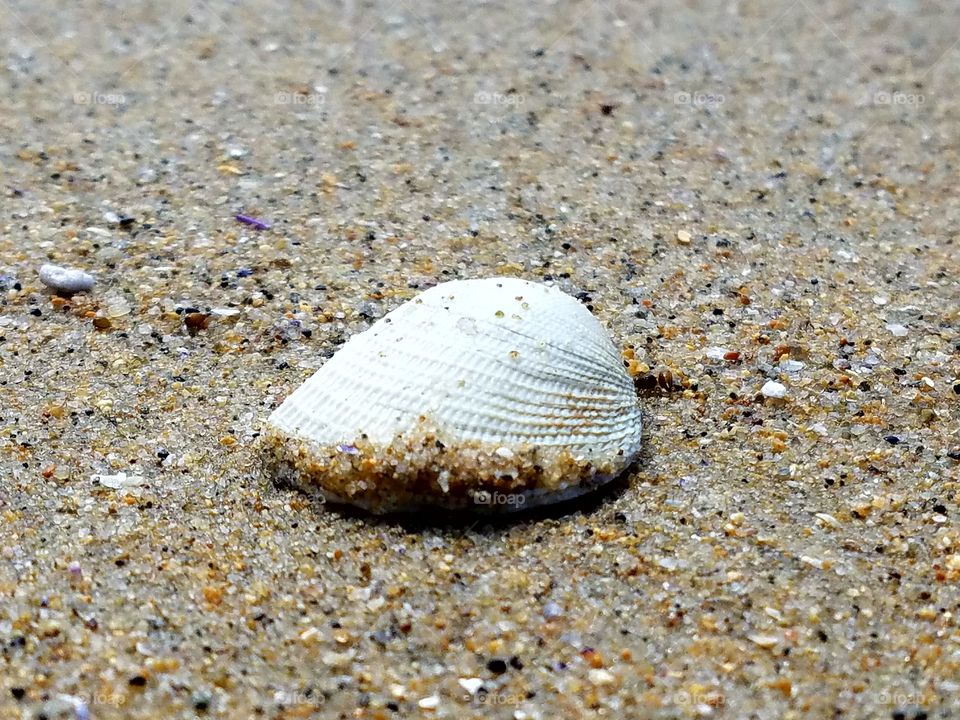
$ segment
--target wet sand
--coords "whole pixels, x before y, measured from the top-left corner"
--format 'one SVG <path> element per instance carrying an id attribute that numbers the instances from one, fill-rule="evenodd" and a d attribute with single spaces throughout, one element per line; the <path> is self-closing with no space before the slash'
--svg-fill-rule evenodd
<path id="1" fill-rule="evenodd" d="M 0 716 L 15 718 L 688 718 L 945 718 L 960 710 L 960 507 L 960 342 L 957 7 L 947 3 L 640 2 L 296 4 L 24 2 L 3 2 L 0 52 Z M 582 501 L 500 521 L 471 515 L 380 519 L 330 507 L 273 483 L 259 471 L 258 433 L 267 414 L 348 338 L 417 292 L 442 280 L 494 275 L 551 282 L 588 305 L 634 362 L 645 422 L 642 456 L 615 488 Z M 96 274 L 93 291 L 61 299 L 42 286 L 36 271 L 48 261 Z M 234 219 L 238 213 L 270 222 L 266 231 Z"/>

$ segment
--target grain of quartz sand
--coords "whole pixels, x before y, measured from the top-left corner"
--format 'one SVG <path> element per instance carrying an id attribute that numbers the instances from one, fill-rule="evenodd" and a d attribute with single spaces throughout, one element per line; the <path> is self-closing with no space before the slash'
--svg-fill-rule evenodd
<path id="1" fill-rule="evenodd" d="M 0 143 L 0 717 L 221 718 L 946 717 L 957 711 L 960 593 L 957 228 L 958 7 L 954 4 L 757 3 L 354 4 L 72 4 L 15 1 L 2 10 Z M 589 306 L 632 357 L 644 397 L 645 451 L 622 489 L 583 506 L 504 524 L 418 526 L 334 512 L 254 476 L 256 430 L 263 418 L 349 336 L 430 283 L 499 273 L 554 282 Z M 41 286 L 35 271 L 47 261 L 97 275 L 94 292 L 60 299 Z M 236 213 L 265 219 L 267 232 L 236 222 Z M 124 472 L 126 480 L 98 487 L 90 476 Z M 769 380 L 786 388 L 782 399 L 760 391 Z M 670 371 L 671 392 L 645 378 Z"/>

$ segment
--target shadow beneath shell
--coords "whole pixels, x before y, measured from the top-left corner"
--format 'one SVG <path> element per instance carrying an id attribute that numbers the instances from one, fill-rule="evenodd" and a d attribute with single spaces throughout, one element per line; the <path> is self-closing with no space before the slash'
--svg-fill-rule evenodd
<path id="1" fill-rule="evenodd" d="M 635 465 L 630 466 L 618 477 L 591 491 L 577 497 L 550 503 L 541 503 L 528 508 L 519 508 L 506 511 L 465 509 L 456 510 L 434 507 L 423 507 L 405 511 L 375 514 L 353 505 L 327 502 L 315 497 L 310 500 L 317 505 L 318 512 L 331 511 L 344 517 L 361 520 L 368 524 L 383 526 L 399 526 L 411 532 L 428 529 L 458 532 L 469 530 L 480 533 L 491 532 L 526 523 L 552 519 L 560 519 L 578 513 L 590 515 L 600 511 L 609 503 L 623 496 L 630 488 L 629 477 Z"/>

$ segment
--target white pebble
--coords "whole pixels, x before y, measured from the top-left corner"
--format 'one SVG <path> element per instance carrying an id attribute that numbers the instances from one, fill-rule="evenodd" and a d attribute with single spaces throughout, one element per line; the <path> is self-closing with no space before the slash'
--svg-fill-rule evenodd
<path id="1" fill-rule="evenodd" d="M 563 609 L 556 602 L 550 601 L 544 607 L 542 613 L 545 619 L 550 620 L 563 616 Z"/>
<path id="2" fill-rule="evenodd" d="M 609 671 L 602 669 L 591 669 L 588 674 L 590 681 L 595 685 L 600 686 L 614 684 L 615 678 Z"/>
<path id="3" fill-rule="evenodd" d="M 900 324 L 888 324 L 885 328 L 889 331 L 896 337 L 905 337 L 908 333 L 908 329 L 904 326 Z"/>
<path id="4" fill-rule="evenodd" d="M 81 270 L 73 268 L 67 268 L 51 264 L 43 264 L 39 270 L 39 278 L 43 284 L 57 292 L 70 294 L 80 292 L 86 292 L 91 290 L 95 283 L 95 277 Z"/>
<path id="5" fill-rule="evenodd" d="M 761 387 L 761 394 L 770 398 L 781 399 L 785 397 L 786 393 L 786 388 L 783 384 L 773 381 L 768 381 Z"/>
<path id="6" fill-rule="evenodd" d="M 430 695 L 432 696 L 425 697 L 418 701 L 418 706 L 422 709 L 436 709 L 439 704 L 439 697 L 436 695 Z"/>
<path id="7" fill-rule="evenodd" d="M 458 681 L 459 685 L 470 694 L 473 695 L 482 687 L 484 682 L 482 678 L 474 677 L 472 678 L 460 678 Z"/>

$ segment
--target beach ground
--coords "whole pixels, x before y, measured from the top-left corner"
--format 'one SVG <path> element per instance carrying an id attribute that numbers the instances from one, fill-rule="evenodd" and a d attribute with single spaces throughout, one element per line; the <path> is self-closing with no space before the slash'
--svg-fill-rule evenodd
<path id="1" fill-rule="evenodd" d="M 4 718 L 651 718 L 946 718 L 960 710 L 960 505 L 960 333 L 958 156 L 959 6 L 935 2 L 494 2 L 192 3 L 0 1 L 0 715 Z M 592 308 L 637 374 L 645 423 L 642 457 L 615 487 L 585 501 L 499 522 L 483 517 L 382 519 L 336 509 L 274 483 L 259 471 L 258 434 L 265 416 L 347 339 L 422 289 L 445 280 L 495 275 L 552 282 Z M 47 261 L 88 271 L 98 279 L 93 291 L 60 298 L 41 284 L 36 271 Z M 267 221 L 269 230 L 235 220 L 237 213 Z"/>

